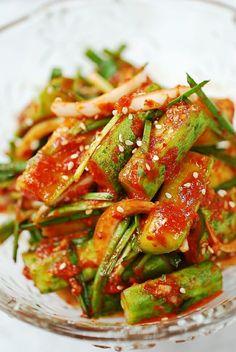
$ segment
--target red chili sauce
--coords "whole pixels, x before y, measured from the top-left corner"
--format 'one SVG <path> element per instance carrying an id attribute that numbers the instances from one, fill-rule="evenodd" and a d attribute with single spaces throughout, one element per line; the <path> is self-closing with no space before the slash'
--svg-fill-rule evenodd
<path id="1" fill-rule="evenodd" d="M 71 140 L 67 140 L 67 144 L 65 145 L 59 143 L 56 152 L 50 155 L 47 154 L 43 151 L 48 150 L 44 147 L 37 155 L 31 165 L 23 174 L 21 181 L 21 190 L 24 194 L 27 197 L 47 202 L 55 192 L 66 184 L 68 179 L 74 175 L 75 171 L 79 165 L 81 156 L 83 152 L 78 151 L 80 146 L 90 144 L 93 136 L 91 132 L 72 138 Z M 74 159 L 71 159 L 71 155 L 78 154 L 78 158 Z M 67 179 L 63 178 L 67 177 Z"/>

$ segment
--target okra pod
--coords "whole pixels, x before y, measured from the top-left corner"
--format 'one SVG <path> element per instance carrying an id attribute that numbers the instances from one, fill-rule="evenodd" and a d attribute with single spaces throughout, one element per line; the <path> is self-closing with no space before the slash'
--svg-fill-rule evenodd
<path id="1" fill-rule="evenodd" d="M 172 179 L 164 184 L 155 207 L 150 213 L 143 229 L 138 239 L 141 250 L 146 253 L 159 254 L 168 253 L 177 250 L 181 245 L 188 234 L 195 218 L 202 199 L 206 191 L 206 186 L 208 179 L 210 168 L 212 164 L 212 160 L 199 154 L 189 152 L 179 165 L 179 170 Z"/>
<path id="2" fill-rule="evenodd" d="M 144 151 L 141 146 L 134 154 L 119 174 L 119 180 L 126 191 L 131 198 L 152 199 L 165 179 L 170 179 L 174 169 L 178 168 L 178 163 L 192 146 L 207 126 L 206 115 L 198 106 L 180 103 L 168 109 L 166 113 L 155 125 L 152 129 L 149 145 L 148 152 Z"/>
<path id="3" fill-rule="evenodd" d="M 26 197 L 44 202 L 48 205 L 52 205 L 57 201 L 60 196 L 74 181 L 73 177 L 78 166 L 79 166 L 86 149 L 95 137 L 95 131 L 91 130 L 91 126 L 96 129 L 100 126 L 104 126 L 108 121 L 107 119 L 95 121 L 86 120 L 86 122 L 76 121 L 73 119 L 67 119 L 51 136 L 46 144 L 29 162 L 27 168 L 18 180 L 17 186 Z"/>
<path id="4" fill-rule="evenodd" d="M 62 253 L 58 252 L 54 254 L 52 254 L 45 258 L 40 259 L 35 252 L 28 252 L 23 254 L 23 260 L 25 265 L 28 278 L 32 279 L 35 285 L 41 293 L 48 293 L 56 291 L 64 288 L 68 286 L 68 282 L 62 278 L 55 276 L 52 272 L 52 268 L 55 263 L 60 261 L 63 257 Z"/>
<path id="5" fill-rule="evenodd" d="M 141 283 L 147 280 L 156 278 L 164 274 L 167 274 L 180 268 L 183 263 L 183 259 L 180 254 L 176 253 L 171 253 L 167 254 L 161 255 L 156 255 L 146 254 L 138 258 L 135 262 L 128 266 L 122 275 L 122 281 L 129 281 L 133 279 L 137 282 Z"/>
<path id="6" fill-rule="evenodd" d="M 141 137 L 143 133 L 144 121 L 154 114 L 152 113 L 138 113 L 140 114 L 128 115 L 122 115 L 103 140 L 97 150 L 93 154 L 88 164 L 88 167 L 93 177 L 94 181 L 104 189 L 114 193 L 120 193 L 122 189 L 118 179 L 119 173 L 128 161 L 132 154 L 137 138 Z"/>
<path id="7" fill-rule="evenodd" d="M 121 304 L 124 310 L 127 321 L 130 324 L 141 323 L 153 318 L 159 318 L 166 315 L 179 313 L 184 306 L 186 307 L 188 302 L 194 300 L 195 303 L 205 298 L 213 295 L 221 291 L 222 287 L 222 276 L 220 268 L 211 262 L 204 262 L 198 265 L 194 265 L 189 267 L 157 279 L 148 281 L 144 283 L 131 286 L 122 292 L 121 299 Z"/>

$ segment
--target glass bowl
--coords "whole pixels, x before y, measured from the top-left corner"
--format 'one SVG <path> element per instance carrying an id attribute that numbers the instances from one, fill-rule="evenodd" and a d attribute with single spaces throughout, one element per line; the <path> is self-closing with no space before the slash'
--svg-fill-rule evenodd
<path id="1" fill-rule="evenodd" d="M 90 66 L 83 56 L 84 48 L 91 47 L 98 49 L 105 47 L 114 47 L 123 42 L 128 43 L 127 58 L 136 63 L 149 62 L 148 69 L 157 81 L 167 86 L 171 86 L 185 82 L 185 72 L 189 72 L 199 81 L 210 78 L 212 82 L 207 90 L 214 95 L 236 97 L 236 9 L 225 5 L 220 2 L 179 0 L 89 0 L 77 1 L 59 1 L 46 3 L 37 11 L 0 29 L 0 96 L 1 126 L 0 150 L 4 151 L 13 133 L 16 115 L 20 110 L 38 91 L 47 79 L 51 69 L 55 66 L 62 67 L 66 74 L 73 74 L 79 66 L 84 66 L 89 71 Z M 128 326 L 121 317 L 90 320 L 80 317 L 80 311 L 72 308 L 53 294 L 41 296 L 33 285 L 22 276 L 22 262 L 14 264 L 11 258 L 12 238 L 0 248 L 0 308 L 10 315 L 34 325 L 57 333 L 85 340 L 102 347 L 112 346 L 117 350 L 124 348 L 146 348 L 154 345 L 161 340 L 184 341 L 200 335 L 214 332 L 236 320 L 236 272 L 234 266 L 224 272 L 224 293 L 210 303 L 194 312 L 183 315 L 175 319 L 142 326 Z M 21 240 L 20 251 L 26 250 L 26 232 Z"/>

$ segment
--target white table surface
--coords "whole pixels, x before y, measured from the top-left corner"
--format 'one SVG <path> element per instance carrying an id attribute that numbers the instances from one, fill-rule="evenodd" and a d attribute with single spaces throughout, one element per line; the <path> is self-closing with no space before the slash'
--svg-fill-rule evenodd
<path id="1" fill-rule="evenodd" d="M 0 352 L 50 352 L 54 351 L 61 352 L 92 352 L 99 351 L 99 349 L 77 340 L 56 335 L 36 328 L 9 317 L 0 311 Z M 196 352 L 203 351 L 226 352 L 235 350 L 236 338 L 235 330 L 236 326 L 233 325 L 220 331 L 213 335 L 205 337 L 201 337 L 196 340 L 182 344 L 166 343 L 161 343 L 151 351 L 168 352 L 180 352 L 185 351 Z M 48 0 L 0 0 L 0 26 L 23 15 L 36 8 Z M 225 0 L 225 2 L 236 5 L 236 0 Z"/>

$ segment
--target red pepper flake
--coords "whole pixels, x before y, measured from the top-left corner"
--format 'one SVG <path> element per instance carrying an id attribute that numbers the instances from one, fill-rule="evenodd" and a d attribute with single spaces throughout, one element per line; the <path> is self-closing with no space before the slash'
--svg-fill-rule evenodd
<path id="1" fill-rule="evenodd" d="M 132 120 L 131 119 L 132 123 L 131 128 L 133 133 L 134 133 L 135 136 L 140 137 L 141 137 L 142 133 L 143 133 L 144 121 L 141 119 L 137 117 L 139 116 L 134 116 Z"/>
<path id="2" fill-rule="evenodd" d="M 67 281 L 71 278 L 75 276 L 79 273 L 81 269 L 76 265 L 71 264 L 71 263 L 66 257 L 61 261 L 57 262 L 52 266 L 51 270 L 52 274 L 63 279 Z"/>
<path id="3" fill-rule="evenodd" d="M 132 94 L 128 95 L 125 95 L 121 97 L 116 105 L 116 107 L 118 111 L 122 111 L 123 106 L 124 107 L 129 108 L 130 105 L 132 100 L 133 96 Z"/>
<path id="4" fill-rule="evenodd" d="M 178 174 L 178 173 L 180 169 L 180 165 L 178 161 L 177 161 L 179 150 L 178 152 L 178 147 L 172 147 L 174 148 L 170 148 L 165 155 L 166 156 L 161 157 L 159 161 L 161 164 L 165 165 L 166 170 L 165 173 L 165 180 L 166 182 L 171 181 L 176 174 Z"/>
<path id="5" fill-rule="evenodd" d="M 117 277 L 111 277 L 107 284 L 106 283 L 105 289 L 105 293 L 110 294 L 116 294 L 121 292 L 125 287 L 121 280 L 120 276 L 115 276 Z"/>
<path id="6" fill-rule="evenodd" d="M 23 270 L 23 274 L 28 280 L 32 280 L 32 276 L 31 276 L 29 267 L 25 266 L 24 266 Z"/>
<path id="7" fill-rule="evenodd" d="M 166 233 L 172 234 L 174 236 L 179 236 L 183 232 L 186 227 L 189 218 L 189 214 L 186 214 L 186 209 L 181 207 L 173 202 L 169 201 L 164 201 L 161 205 L 157 205 L 155 209 L 152 212 L 152 218 L 156 218 L 156 222 L 157 226 L 153 234 L 153 244 L 157 241 L 163 246 L 166 246 L 167 242 Z"/>
<path id="8" fill-rule="evenodd" d="M 180 293 L 180 287 L 177 283 L 174 277 L 169 276 L 164 279 L 166 280 L 159 279 L 152 281 L 148 281 L 148 282 L 144 284 L 144 290 L 153 296 L 158 300 L 159 299 L 164 299 L 166 303 L 171 305 L 178 306 L 179 306 L 182 300 Z"/>
<path id="9" fill-rule="evenodd" d="M 216 193 L 213 189 L 207 188 L 206 190 L 206 194 L 203 198 L 202 203 L 202 207 L 207 208 L 211 213 L 210 221 L 216 220 L 221 221 L 224 219 L 223 215 L 223 211 L 225 211 L 233 213 L 236 211 L 236 209 L 231 207 L 229 203 L 233 200 L 232 199 L 228 193 L 226 196 L 222 197 Z"/>
<path id="10" fill-rule="evenodd" d="M 112 112 L 114 109 L 114 103 L 99 103 L 98 105 L 99 109 L 103 112 L 102 113 L 107 115 L 112 114 Z"/>
<path id="11" fill-rule="evenodd" d="M 79 296 L 81 294 L 82 290 L 82 288 L 78 281 L 74 278 L 69 278 L 69 280 L 68 281 L 71 287 L 71 293 L 76 296 Z"/>
<path id="12" fill-rule="evenodd" d="M 158 105 L 154 100 L 146 99 L 145 101 L 145 105 L 149 108 L 151 109 L 158 108 L 159 107 L 159 103 Z"/>

